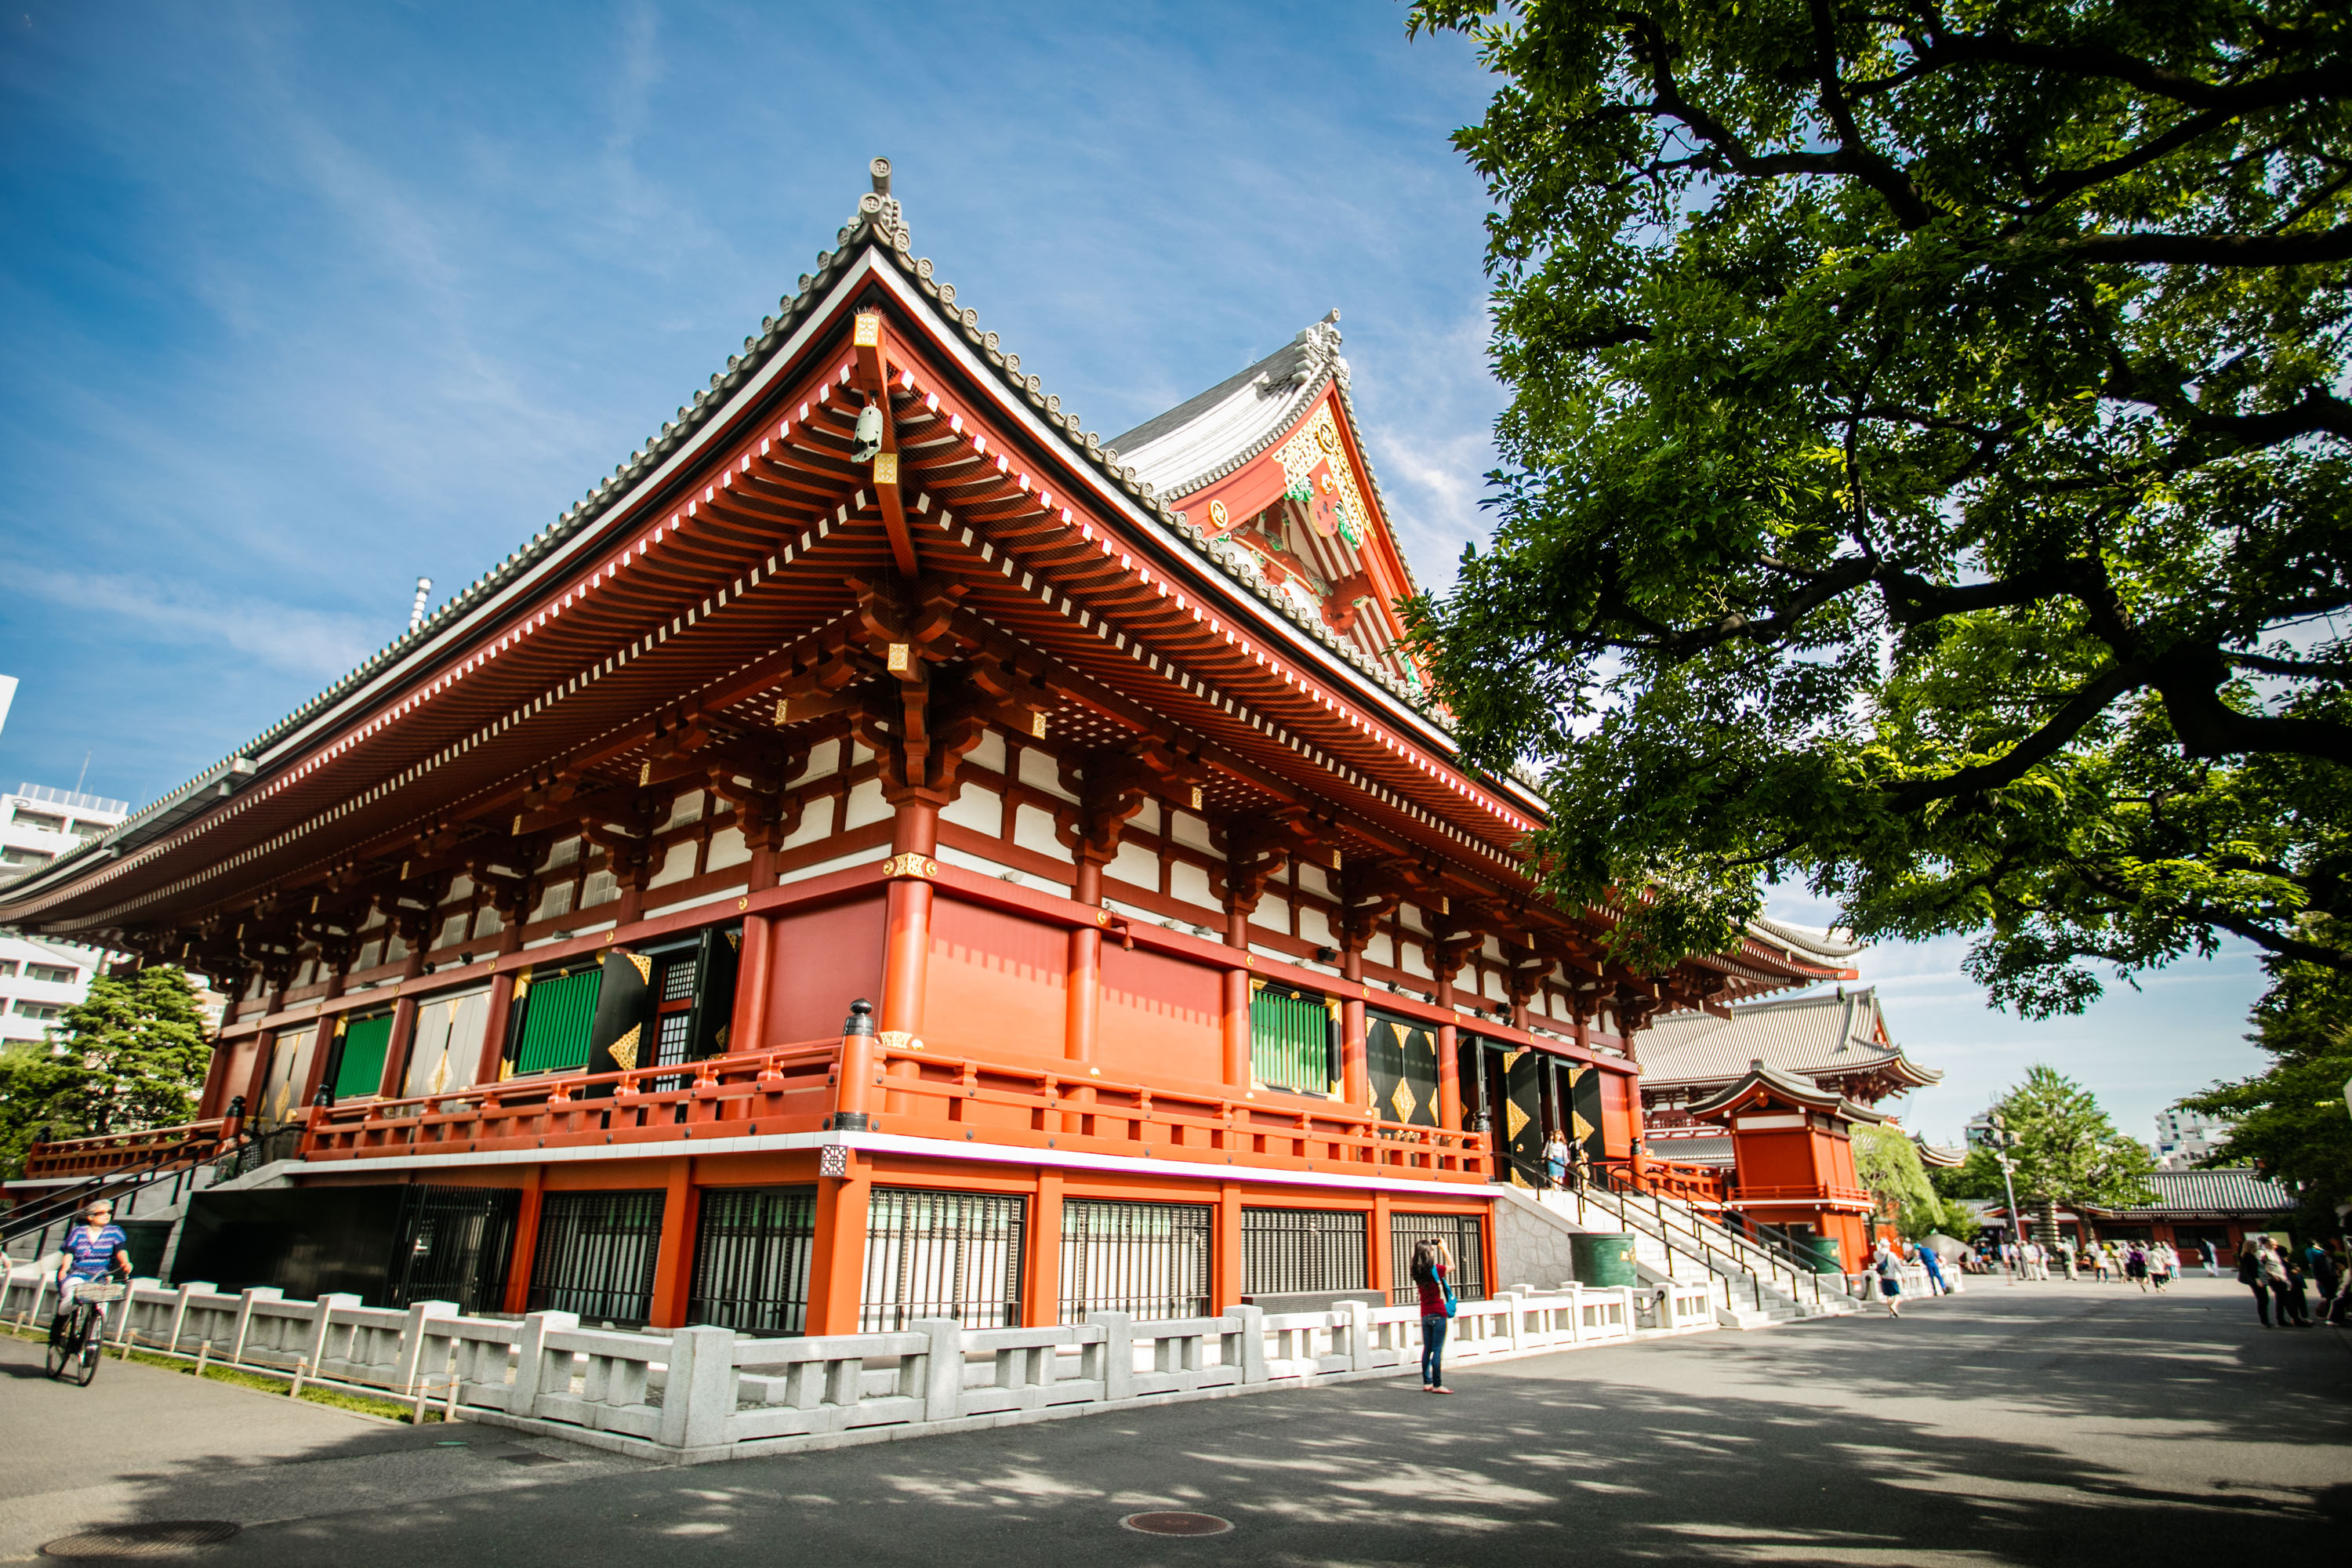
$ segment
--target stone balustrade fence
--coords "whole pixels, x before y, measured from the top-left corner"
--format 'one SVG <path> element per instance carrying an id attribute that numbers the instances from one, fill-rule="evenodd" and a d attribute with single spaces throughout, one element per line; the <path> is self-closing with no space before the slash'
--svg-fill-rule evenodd
<path id="1" fill-rule="evenodd" d="M 900 1332 L 757 1339 L 719 1326 L 636 1331 L 583 1327 L 573 1314 L 544 1310 L 519 1320 L 466 1317 L 450 1302 L 370 1309 L 346 1294 L 299 1301 L 266 1287 L 227 1293 L 202 1282 L 172 1287 L 142 1279 L 106 1311 L 109 1342 L 287 1377 L 290 1382 L 358 1388 L 461 1419 L 528 1430 L 679 1464 L 895 1438 L 1318 1383 L 1397 1375 L 1419 1365 L 1418 1308 L 1342 1301 L 1334 1310 L 1271 1314 L 1251 1305 L 1193 1320 L 1140 1321 L 1108 1311 L 1053 1328 L 968 1328 L 950 1319 L 917 1319 Z M 1512 1289 L 1489 1300 L 1461 1303 L 1445 1352 L 1449 1364 L 1467 1364 L 1715 1326 L 1704 1284 L 1665 1290 L 1565 1285 L 1557 1289 Z M 13 1324 L 38 1326 L 55 1303 L 49 1270 L 19 1267 L 7 1274 L 0 1311 Z"/>

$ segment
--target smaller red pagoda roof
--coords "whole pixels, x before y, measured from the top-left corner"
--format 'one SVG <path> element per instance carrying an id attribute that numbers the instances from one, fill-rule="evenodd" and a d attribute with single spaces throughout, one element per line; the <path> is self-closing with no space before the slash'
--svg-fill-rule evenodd
<path id="1" fill-rule="evenodd" d="M 1727 1123 L 1733 1115 L 1743 1110 L 1774 1107 L 1815 1110 L 1853 1122 L 1877 1124 L 1890 1120 L 1887 1116 L 1860 1105 L 1832 1090 L 1824 1090 L 1807 1079 L 1771 1068 L 1760 1060 L 1751 1060 L 1748 1074 L 1715 1095 L 1686 1108 L 1690 1120 Z"/>

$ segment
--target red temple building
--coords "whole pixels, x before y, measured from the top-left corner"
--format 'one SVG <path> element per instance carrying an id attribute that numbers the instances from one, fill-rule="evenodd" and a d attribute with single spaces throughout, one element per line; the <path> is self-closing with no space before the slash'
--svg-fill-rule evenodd
<path id="1" fill-rule="evenodd" d="M 1735 951 L 1636 974 L 1602 952 L 1612 913 L 1539 898 L 1517 848 L 1543 811 L 1526 784 L 1466 768 L 1407 650 L 1395 601 L 1412 591 L 1352 408 L 1336 321 L 1126 436 L 1100 438 L 917 256 L 881 160 L 871 193 L 796 291 L 611 478 L 412 632 L 185 788 L 0 895 L 0 921 L 199 970 L 232 998 L 195 1128 L 37 1148 L 17 1195 L 234 1147 L 178 1233 L 175 1276 L 665 1325 L 704 1321 L 768 1333 L 835 1332 L 946 1312 L 971 1323 L 1055 1323 L 1104 1309 L 1176 1317 L 1286 1292 L 1396 1289 L 1412 1239 L 1452 1237 L 1473 1293 L 1493 1283 L 1492 1183 L 1521 1178 L 1550 1127 L 1571 1127 L 1597 1160 L 1641 1170 L 1637 1035 L 1663 1017 L 1840 975 L 1835 956 L 1761 926 Z"/>

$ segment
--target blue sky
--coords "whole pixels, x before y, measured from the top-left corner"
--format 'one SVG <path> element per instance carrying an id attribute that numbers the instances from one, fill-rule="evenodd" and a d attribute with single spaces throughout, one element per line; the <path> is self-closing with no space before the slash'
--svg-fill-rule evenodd
<path id="1" fill-rule="evenodd" d="M 1501 393 L 1483 364 L 1482 191 L 1445 136 L 1480 113 L 1488 85 L 1458 39 L 1406 41 L 1401 5 L 856 5 L 16 3 L 0 35 L 0 669 L 25 681 L 0 740 L 0 780 L 71 785 L 141 801 L 173 787 L 257 732 L 397 633 L 420 574 L 446 597 L 556 515 L 720 366 L 848 217 L 873 154 L 891 156 L 917 247 L 1091 428 L 1118 432 L 1234 372 L 1336 305 L 1378 467 L 1415 567 L 1435 584 L 1471 535 Z M 2247 960 L 2183 967 L 2076 1025 L 2032 1026 L 1986 1012 L 1948 943 L 1872 954 L 1904 1038 L 1952 1079 L 1917 1102 L 1921 1124 L 1944 1137 L 2034 1058 L 2083 1076 L 2136 1132 L 2177 1095 L 2255 1061 L 2236 1038 L 2260 979 Z"/>

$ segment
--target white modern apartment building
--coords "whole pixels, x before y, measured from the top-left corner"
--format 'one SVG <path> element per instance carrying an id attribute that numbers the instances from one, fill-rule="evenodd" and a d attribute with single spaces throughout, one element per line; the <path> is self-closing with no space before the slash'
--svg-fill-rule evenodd
<path id="1" fill-rule="evenodd" d="M 0 795 L 0 886 L 7 883 L 100 837 L 126 819 L 131 807 L 129 802 L 54 789 L 27 783 L 12 795 Z"/>
<path id="2" fill-rule="evenodd" d="M 2175 1108 L 2158 1112 L 2155 1118 L 2158 1136 L 2152 1151 L 2160 1168 L 2168 1170 L 2192 1169 L 2210 1157 L 2229 1131 L 2229 1124 L 2184 1109 Z"/>
<path id="3" fill-rule="evenodd" d="M 104 958 L 94 950 L 0 933 L 0 1046 L 42 1041 L 66 1010 L 85 998 L 92 976 Z"/>
<path id="4" fill-rule="evenodd" d="M 105 957 L 92 949 L 0 933 L 0 1045 L 42 1040 L 66 1009 L 81 1001 Z M 0 886 L 11 881 L 102 835 L 127 818 L 131 803 L 26 784 L 13 794 L 0 795 Z"/>

